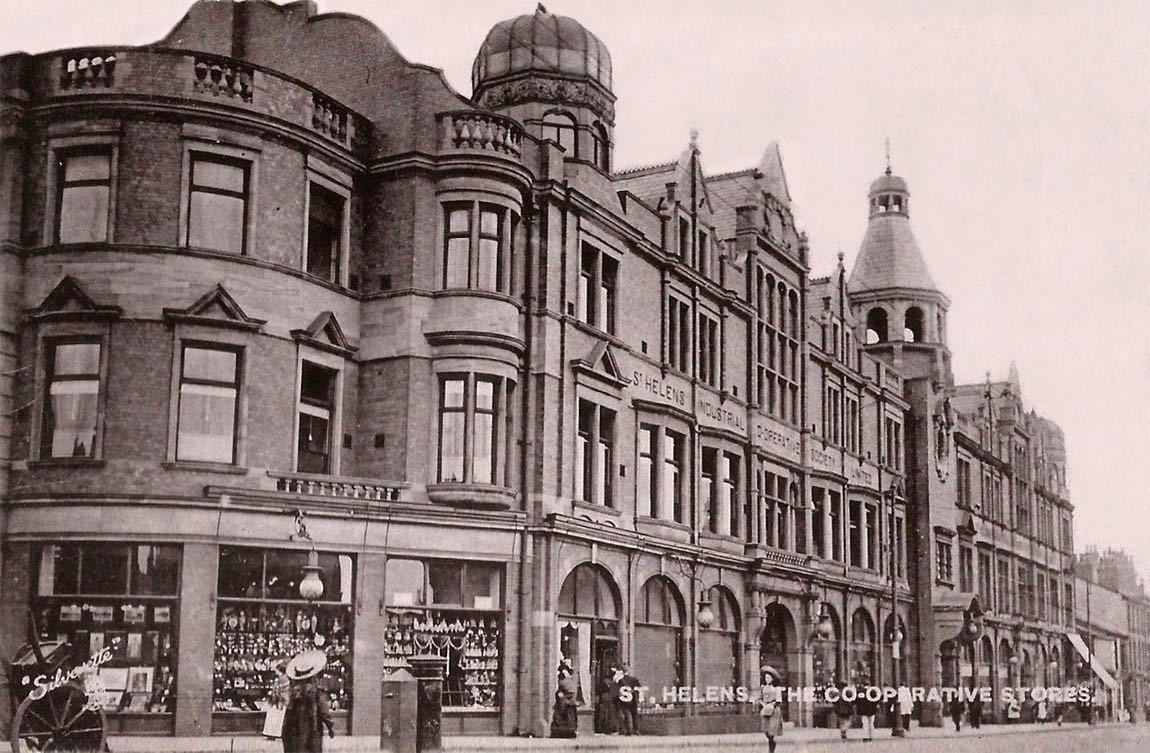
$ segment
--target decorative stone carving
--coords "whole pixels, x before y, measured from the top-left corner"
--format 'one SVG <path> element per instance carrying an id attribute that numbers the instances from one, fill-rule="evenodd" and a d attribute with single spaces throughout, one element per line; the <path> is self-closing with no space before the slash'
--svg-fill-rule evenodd
<path id="1" fill-rule="evenodd" d="M 587 82 L 540 78 L 525 78 L 493 86 L 481 95 L 481 103 L 486 107 L 494 109 L 510 106 L 527 101 L 538 101 L 588 107 L 604 120 L 613 125 L 614 121 L 614 104 L 610 99 Z"/>

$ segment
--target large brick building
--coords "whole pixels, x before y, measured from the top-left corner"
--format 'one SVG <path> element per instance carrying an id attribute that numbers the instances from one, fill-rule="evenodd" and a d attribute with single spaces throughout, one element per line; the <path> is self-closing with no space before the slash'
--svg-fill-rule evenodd
<path id="1" fill-rule="evenodd" d="M 943 678 L 975 588 L 931 570 L 944 542 L 972 540 L 955 491 L 960 434 L 944 335 L 946 303 L 919 257 L 906 257 L 906 184 L 888 174 L 871 186 L 871 224 L 853 276 L 809 277 L 807 239 L 795 226 L 779 149 L 772 144 L 754 169 L 708 176 L 694 136 L 676 161 L 634 170 L 614 170 L 611 57 L 601 41 L 576 22 L 541 10 L 494 26 L 477 55 L 470 99 L 451 91 L 439 71 L 409 62 L 364 18 L 264 2 L 200 2 L 156 45 L 3 57 L 1 395 L 11 402 L 11 481 L 4 500 L 0 636 L 23 636 L 31 613 L 42 633 L 65 636 L 83 655 L 114 647 L 106 705 L 116 731 L 187 735 L 256 730 L 276 663 L 304 645 L 322 644 L 332 660 L 326 681 L 343 732 L 378 733 L 381 677 L 414 653 L 436 653 L 447 659 L 445 729 L 450 733 L 546 734 L 559 659 L 570 658 L 580 676 L 588 731 L 599 677 L 615 661 L 631 664 L 661 703 L 644 716 L 649 729 L 706 728 L 698 707 L 664 700 L 663 686 L 755 686 L 765 665 L 794 685 Z M 1062 574 L 1059 546 L 990 519 L 1015 555 Z M 707 716 L 725 729 L 756 722 L 744 709 L 716 704 Z M 791 701 L 785 714 L 799 724 L 821 723 L 825 704 Z M 880 309 L 914 336 L 865 338 Z M 883 283 L 865 270 L 872 270 L 915 268 Z"/>

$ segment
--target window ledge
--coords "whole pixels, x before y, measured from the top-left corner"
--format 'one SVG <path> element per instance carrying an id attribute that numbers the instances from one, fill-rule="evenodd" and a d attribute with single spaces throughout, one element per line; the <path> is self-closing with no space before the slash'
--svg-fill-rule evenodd
<path id="1" fill-rule="evenodd" d="M 610 506 L 586 502 L 581 500 L 573 499 L 573 504 L 576 509 L 582 509 L 599 513 L 611 515 L 618 517 L 622 515 L 622 511 L 616 508 Z"/>
<path id="2" fill-rule="evenodd" d="M 62 457 L 58 458 L 44 458 L 27 462 L 27 468 L 30 470 L 36 470 L 56 468 L 102 468 L 105 464 L 105 460 L 101 458 L 85 458 Z"/>
<path id="3" fill-rule="evenodd" d="M 223 463 L 192 461 L 166 461 L 160 464 L 166 470 L 219 473 L 231 475 L 248 475 L 249 468 Z"/>
<path id="4" fill-rule="evenodd" d="M 637 519 L 639 523 L 656 527 L 660 527 L 690 533 L 692 529 L 688 525 L 665 519 L 644 516 L 640 515 Z"/>
<path id="5" fill-rule="evenodd" d="M 427 485 L 428 499 L 433 503 L 465 509 L 486 510 L 504 510 L 511 509 L 516 499 L 516 493 L 509 488 L 484 484 L 454 483 L 441 483 Z"/>

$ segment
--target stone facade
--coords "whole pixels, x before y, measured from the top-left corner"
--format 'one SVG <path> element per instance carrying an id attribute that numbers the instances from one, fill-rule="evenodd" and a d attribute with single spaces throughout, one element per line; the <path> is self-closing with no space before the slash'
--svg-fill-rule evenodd
<path id="1" fill-rule="evenodd" d="M 173 552 L 180 564 L 168 591 L 148 594 L 150 632 L 172 636 L 161 695 L 110 712 L 115 731 L 186 735 L 258 730 L 269 631 L 281 631 L 284 609 L 320 634 L 340 664 L 338 728 L 360 736 L 378 733 L 381 677 L 412 651 L 440 651 L 450 662 L 445 732 L 546 735 L 560 658 L 572 659 L 586 700 L 582 731 L 593 729 L 598 682 L 612 663 L 630 664 L 658 700 L 643 713 L 648 731 L 757 729 L 753 708 L 682 703 L 674 686 L 755 686 L 768 665 L 793 685 L 943 681 L 965 610 L 986 630 L 1013 630 L 1010 646 L 1058 634 L 1056 618 L 1032 624 L 935 571 L 939 540 L 1003 547 L 1063 578 L 1067 549 L 957 503 L 956 459 L 964 452 L 1010 475 L 1009 466 L 963 419 L 944 341 L 946 296 L 903 286 L 922 274 L 859 288 L 841 266 L 828 278 L 811 278 L 807 238 L 796 227 L 777 145 L 749 170 L 708 176 L 694 136 L 677 160 L 644 169 L 612 171 L 614 100 L 607 49 L 576 22 L 540 12 L 497 26 L 478 55 L 475 103 L 451 91 L 438 71 L 407 62 L 368 21 L 342 14 L 316 15 L 314 3 L 197 2 L 159 46 L 6 55 L 0 221 L 4 288 L 0 288 L 0 521 L 5 537 L 0 635 L 25 635 L 30 604 L 43 632 L 111 636 L 75 604 L 90 596 L 132 636 L 143 550 Z M 130 563 L 123 593 L 66 581 L 71 556 L 83 566 L 85 552 L 120 552 Z M 916 341 L 866 337 L 875 305 L 897 322 L 917 305 Z M 324 598 L 307 602 L 294 582 L 311 549 L 329 566 Z M 991 421 L 1037 459 L 1049 427 L 1006 416 Z M 828 704 L 790 701 L 784 714 L 798 724 L 828 724 Z M 96 356 L 87 373 L 60 371 L 60 346 L 80 343 Z M 234 364 L 226 379 L 196 377 L 194 360 L 208 351 Z M 78 196 L 94 203 L 81 241 L 62 237 Z M 95 155 L 108 173 L 77 180 L 70 159 Z M 905 182 L 872 186 L 872 213 L 901 190 Z M 546 62 L 548 30 L 560 29 L 563 67 Z M 865 241 L 895 263 L 884 239 L 908 237 L 901 227 Z M 264 569 L 250 583 L 234 581 L 254 557 Z M 74 436 L 61 432 L 60 411 L 75 408 Z M 1070 521 L 1064 485 L 1049 494 Z M 506 28 L 536 30 L 504 40 Z"/>

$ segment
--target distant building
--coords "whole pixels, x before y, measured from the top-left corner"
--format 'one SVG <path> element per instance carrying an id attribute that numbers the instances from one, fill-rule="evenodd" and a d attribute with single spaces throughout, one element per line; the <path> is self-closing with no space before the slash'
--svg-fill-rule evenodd
<path id="1" fill-rule="evenodd" d="M 868 227 L 847 288 L 855 318 L 865 326 L 865 351 L 889 364 L 904 380 L 904 394 L 910 406 L 906 432 L 911 572 L 921 684 L 990 686 L 995 689 L 994 715 L 1001 718 L 999 687 L 1061 683 L 1067 656 L 1067 635 L 1073 628 L 1073 513 L 1065 482 L 1066 457 L 1060 430 L 1054 423 L 1024 409 L 1016 370 L 1005 382 L 956 386 L 945 332 L 949 302 L 932 277 L 910 226 L 910 193 L 906 181 L 888 171 L 870 186 Z"/>
<path id="2" fill-rule="evenodd" d="M 1118 642 L 1118 679 L 1122 686 L 1121 704 L 1139 721 L 1150 721 L 1146 713 L 1150 698 L 1150 600 L 1130 554 L 1120 549 L 1107 549 L 1101 553 L 1093 547 L 1078 555 L 1076 588 L 1079 593 L 1079 618 L 1092 633 L 1096 624 L 1104 639 Z M 1092 596 L 1089 611 L 1082 602 L 1084 592 Z M 1102 618 L 1097 617 L 1100 593 L 1103 601 Z M 1122 611 L 1122 618 L 1114 616 L 1114 611 Z M 1111 603 L 1117 599 L 1121 600 L 1121 606 Z"/>

